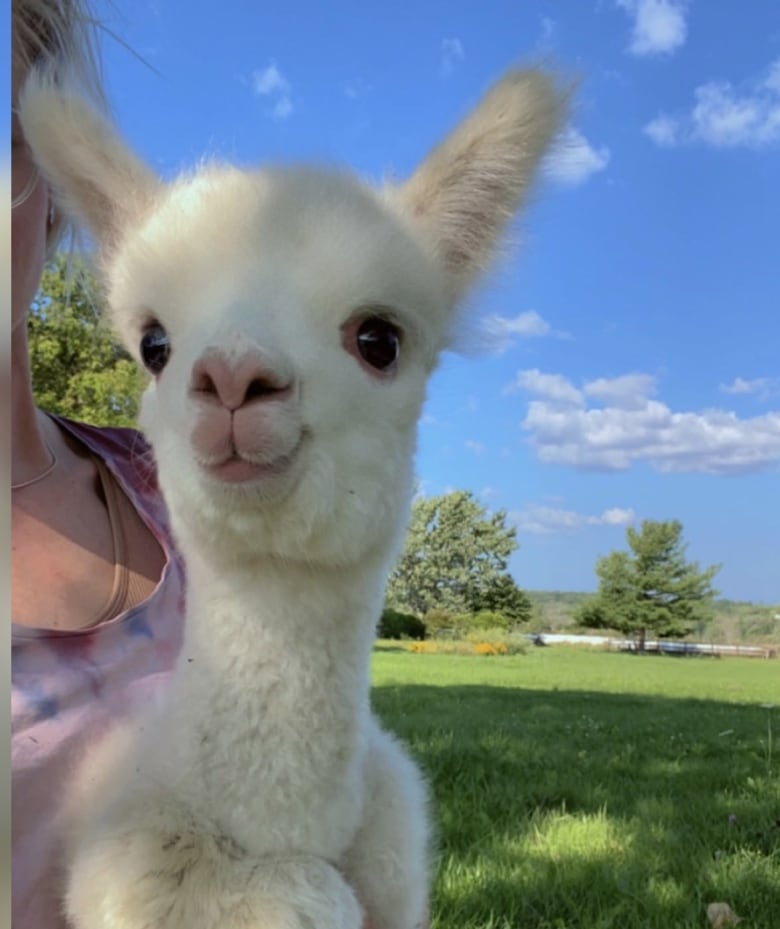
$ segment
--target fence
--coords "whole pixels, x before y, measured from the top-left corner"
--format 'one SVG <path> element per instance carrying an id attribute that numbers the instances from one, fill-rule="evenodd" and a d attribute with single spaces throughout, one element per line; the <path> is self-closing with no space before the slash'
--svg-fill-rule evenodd
<path id="1" fill-rule="evenodd" d="M 778 648 L 769 646 L 753 646 L 698 643 L 658 640 L 646 640 L 644 647 L 645 652 L 684 656 L 707 656 L 718 657 L 725 656 L 756 657 L 768 659 L 778 657 Z M 632 639 L 619 639 L 603 636 L 575 635 L 539 633 L 528 636 L 538 645 L 557 644 L 578 644 L 596 647 L 601 646 L 613 651 L 638 652 L 638 642 Z"/>

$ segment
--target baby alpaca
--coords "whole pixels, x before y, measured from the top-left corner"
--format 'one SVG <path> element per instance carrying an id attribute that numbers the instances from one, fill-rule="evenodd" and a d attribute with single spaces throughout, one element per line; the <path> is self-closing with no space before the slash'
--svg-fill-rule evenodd
<path id="1" fill-rule="evenodd" d="M 177 541 L 188 567 L 188 601 L 184 645 L 165 706 L 143 714 L 110 736 L 82 776 L 67 861 L 66 912 L 76 929 L 356 929 L 367 914 L 376 929 L 412 929 L 424 924 L 428 890 L 429 838 L 426 792 L 416 766 L 372 718 L 369 703 L 369 660 L 386 579 L 404 532 L 411 494 L 416 427 L 428 378 L 451 334 L 455 306 L 489 262 L 563 116 L 564 100 L 549 78 L 534 70 L 508 73 L 405 183 L 378 191 L 341 172 L 275 167 L 251 172 L 212 164 L 165 186 L 136 158 L 103 119 L 38 75 L 30 77 L 20 104 L 24 132 L 63 209 L 85 222 L 97 243 L 111 317 L 126 346 L 152 375 L 139 420 L 154 450 Z"/>

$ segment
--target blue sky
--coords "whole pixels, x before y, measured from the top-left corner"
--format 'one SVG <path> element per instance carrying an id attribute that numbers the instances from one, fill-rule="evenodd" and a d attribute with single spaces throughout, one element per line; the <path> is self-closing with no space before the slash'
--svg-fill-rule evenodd
<path id="1" fill-rule="evenodd" d="M 318 3 L 252 4 L 235 0 L 194 5 L 190 0 L 116 0 L 109 25 L 148 63 L 144 66 L 117 42 L 106 41 L 106 71 L 115 115 L 130 141 L 165 177 L 209 154 L 247 163 L 312 160 L 349 164 L 367 178 L 404 177 L 508 66 L 538 60 L 580 82 L 574 110 L 521 225 L 521 245 L 471 301 L 480 327 L 464 336 L 465 354 L 445 356 L 432 384 L 421 427 L 417 470 L 424 493 L 469 488 L 491 509 L 503 508 L 518 531 L 519 548 L 510 565 L 518 584 L 529 589 L 593 590 L 595 558 L 625 544 L 625 527 L 644 518 L 682 520 L 690 557 L 704 565 L 723 563 L 716 584 L 724 597 L 780 603 L 780 369 L 780 234 L 780 14 L 775 0 L 751 0 L 750 4 L 671 0 L 579 0 L 575 2 Z"/>

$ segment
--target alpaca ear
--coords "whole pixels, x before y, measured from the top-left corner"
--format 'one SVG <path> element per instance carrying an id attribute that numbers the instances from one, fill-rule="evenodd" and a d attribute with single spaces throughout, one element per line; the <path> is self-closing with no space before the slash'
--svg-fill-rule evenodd
<path id="1" fill-rule="evenodd" d="M 511 71 L 493 86 L 474 110 L 426 159 L 413 175 L 393 195 L 394 201 L 423 237 L 447 275 L 454 300 L 461 296 L 470 283 L 487 267 L 494 256 L 504 229 L 526 198 L 539 162 L 562 123 L 569 94 L 557 88 L 549 76 L 539 70 Z"/>
<path id="2" fill-rule="evenodd" d="M 103 251 L 111 252 L 129 221 L 142 215 L 160 185 L 159 179 L 127 147 L 111 124 L 76 95 L 58 86 L 46 75 L 33 69 L 26 80 L 19 99 L 18 110 L 24 136 L 42 173 L 52 189 L 55 198 L 66 214 L 83 221 Z"/>

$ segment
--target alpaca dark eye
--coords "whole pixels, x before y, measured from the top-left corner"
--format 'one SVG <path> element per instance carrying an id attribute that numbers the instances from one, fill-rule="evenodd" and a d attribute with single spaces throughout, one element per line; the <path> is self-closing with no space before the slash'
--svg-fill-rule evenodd
<path id="1" fill-rule="evenodd" d="M 387 320 L 380 317 L 370 317 L 362 322 L 357 331 L 357 348 L 362 358 L 370 365 L 380 371 L 385 371 L 397 361 L 400 349 L 400 333 L 397 327 Z"/>
<path id="2" fill-rule="evenodd" d="M 144 365 L 154 376 L 159 375 L 167 363 L 171 352 L 170 339 L 164 327 L 158 323 L 149 326 L 143 334 L 140 344 L 140 351 Z"/>

